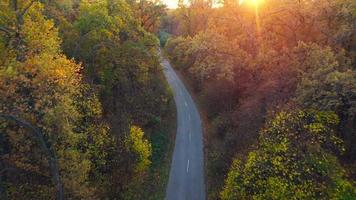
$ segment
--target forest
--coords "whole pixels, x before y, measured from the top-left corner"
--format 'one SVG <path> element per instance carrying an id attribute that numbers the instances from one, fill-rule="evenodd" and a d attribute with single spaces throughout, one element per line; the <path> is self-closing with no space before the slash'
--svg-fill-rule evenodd
<path id="1" fill-rule="evenodd" d="M 356 199 L 356 0 L 177 0 L 177 8 L 169 8 L 159 0 L 0 0 L 0 199 L 133 199 L 164 199 L 174 141 L 176 124 L 176 110 L 171 89 L 164 78 L 160 55 L 167 57 L 195 98 L 204 124 L 204 148 L 206 199 L 236 200 L 241 199 L 324 199 L 347 200 Z"/>
<path id="2" fill-rule="evenodd" d="M 174 65 L 184 76 L 193 88 L 207 121 L 205 141 L 207 189 L 207 199 L 356 199 L 355 183 L 356 125 L 356 1 L 350 0 L 249 0 L 242 1 L 224 0 L 217 7 L 212 1 L 195 0 L 186 6 L 181 0 L 177 9 L 169 11 L 162 19 L 162 35 L 172 35 L 167 41 L 163 36 L 167 54 Z"/>
<path id="3" fill-rule="evenodd" d="M 159 41 L 156 36 L 160 14 L 164 12 L 164 5 L 146 1 L 140 4 L 136 1 L 110 0 L 89 1 L 85 0 L 50 1 L 24 0 L 1 0 L 0 7 L 0 170 L 0 199 L 140 199 L 148 193 L 159 195 L 165 186 L 157 187 L 165 181 L 159 176 L 161 172 L 160 164 L 166 157 L 169 137 L 167 131 L 172 113 L 171 95 L 162 75 L 158 54 Z M 154 188 L 147 182 L 156 184 Z"/>

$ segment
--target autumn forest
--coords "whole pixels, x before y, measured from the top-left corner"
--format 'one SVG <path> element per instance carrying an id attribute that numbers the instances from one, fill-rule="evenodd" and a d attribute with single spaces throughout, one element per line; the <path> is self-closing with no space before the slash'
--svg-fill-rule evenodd
<path id="1" fill-rule="evenodd" d="M 206 199 L 239 200 L 249 199 L 268 200 L 300 199 L 351 200 L 356 199 L 356 0 L 206 0 L 80 0 L 0 0 L 0 200 L 34 199 L 38 200 L 57 199 L 125 199 L 131 200 L 181 199 L 170 197 L 167 184 L 172 177 L 176 151 L 184 125 L 176 91 L 168 81 L 163 59 L 167 59 L 185 85 L 196 105 L 201 119 L 204 167 L 200 170 L 204 176 L 204 191 Z M 183 166 L 186 176 L 195 177 L 193 173 L 194 160 L 189 160 Z M 175 2 L 174 7 L 167 7 L 167 3 Z"/>

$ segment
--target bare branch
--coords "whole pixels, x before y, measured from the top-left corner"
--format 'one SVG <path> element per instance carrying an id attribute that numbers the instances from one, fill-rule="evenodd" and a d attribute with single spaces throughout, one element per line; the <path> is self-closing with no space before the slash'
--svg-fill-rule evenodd
<path id="1" fill-rule="evenodd" d="M 15 122 L 15 123 L 28 129 L 32 132 L 38 141 L 41 148 L 46 154 L 48 158 L 48 161 L 50 170 L 56 190 L 57 194 L 57 200 L 62 200 L 64 199 L 63 190 L 62 184 L 60 179 L 58 162 L 54 152 L 50 144 L 49 147 L 48 147 L 46 142 L 42 133 L 39 129 L 28 122 L 17 117 L 12 115 L 2 114 L 0 112 L 0 119 L 3 119 L 9 121 Z"/>
<path id="2" fill-rule="evenodd" d="M 33 4 L 36 0 L 32 0 L 22 11 L 23 12 L 19 13 L 19 16 L 22 18 L 25 13 L 26 15 L 26 13 L 28 10 Z"/>
<path id="3" fill-rule="evenodd" d="M 8 28 L 4 26 L 1 26 L 0 24 L 0 31 L 4 32 L 5 33 L 9 36 L 11 36 L 11 33 L 14 32 L 13 30 Z"/>
<path id="4" fill-rule="evenodd" d="M 16 169 L 14 168 L 9 167 L 2 169 L 0 172 L 0 176 L 3 176 L 1 175 L 8 171 L 16 171 Z"/>

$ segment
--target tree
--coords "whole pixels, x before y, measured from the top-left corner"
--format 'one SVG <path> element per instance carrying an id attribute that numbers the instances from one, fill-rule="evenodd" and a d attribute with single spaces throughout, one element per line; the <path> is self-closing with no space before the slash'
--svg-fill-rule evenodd
<path id="1" fill-rule="evenodd" d="M 136 7 L 123 0 L 75 1 L 44 1 L 40 3 L 35 0 L 3 0 L 0 7 L 0 112 L 6 115 L 16 116 L 36 126 L 42 134 L 45 142 L 52 144 L 54 153 L 58 159 L 60 178 L 63 184 L 65 198 L 74 199 L 89 199 L 120 198 L 125 196 L 125 190 L 140 190 L 141 184 L 135 184 L 139 174 L 147 174 L 151 152 L 146 140 L 142 138 L 142 142 L 149 149 L 141 149 L 135 139 L 130 148 L 125 145 L 127 132 L 130 132 L 130 124 L 134 123 L 141 126 L 149 133 L 158 127 L 162 116 L 166 112 L 169 99 L 168 90 L 164 83 L 157 51 L 158 45 L 157 38 L 145 30 L 154 31 L 158 25 L 158 18 L 164 11 L 164 7 L 156 2 L 145 2 L 142 19 L 136 19 Z M 55 191 L 50 179 L 47 159 L 32 139 L 30 132 L 26 129 L 13 123 L 0 121 L 0 144 L 1 167 L 5 165 L 16 169 L 16 171 L 1 170 L 1 193 L 6 189 L 10 198 L 53 199 Z M 134 130 L 139 140 L 141 129 Z M 141 193 L 135 193 L 136 197 L 140 198 Z M 136 160 L 136 156 L 142 156 L 140 160 Z"/>
<path id="2" fill-rule="evenodd" d="M 63 188 L 59 173 L 58 161 L 52 146 L 48 146 L 48 141 L 44 140 L 44 135 L 38 129 L 38 128 L 23 120 L 11 115 L 6 115 L 0 114 L 0 119 L 2 119 L 13 122 L 30 130 L 34 136 L 38 143 L 42 151 L 46 154 L 48 162 L 48 163 L 51 173 L 53 184 L 55 185 L 56 195 L 56 199 L 58 200 L 62 200 L 64 197 L 63 192 Z M 13 169 L 4 167 L 1 171 L 0 176 L 0 184 L 2 184 L 2 182 L 1 178 L 2 174 L 9 170 Z M 7 199 L 7 195 L 6 191 L 2 191 L 0 194 L 1 194 L 3 198 Z"/>
<path id="3" fill-rule="evenodd" d="M 345 56 L 343 50 L 336 54 L 329 48 L 323 48 L 315 44 L 309 44 L 301 43 L 295 48 L 295 53 L 297 56 L 297 68 L 302 69 L 302 79 L 296 91 L 296 98 L 298 103 L 303 107 L 336 112 L 340 118 L 340 137 L 344 139 L 346 144 L 347 149 L 350 156 L 354 155 L 355 149 L 352 141 L 355 141 L 355 137 L 352 133 L 355 129 L 352 124 L 355 120 L 356 106 L 356 86 L 355 73 L 352 69 L 350 60 Z"/>
<path id="4" fill-rule="evenodd" d="M 212 1 L 200 0 L 195 0 L 189 1 L 188 5 L 185 4 L 185 2 L 180 0 L 178 3 L 178 9 L 173 13 L 176 17 L 178 20 L 178 33 L 183 36 L 189 36 L 193 37 L 196 34 L 206 29 L 208 24 L 209 15 L 211 12 L 212 5 Z"/>
<path id="5" fill-rule="evenodd" d="M 132 0 L 127 1 L 130 3 L 133 9 L 134 15 L 139 22 L 142 28 L 143 28 L 147 31 L 153 33 L 158 33 L 158 29 L 160 25 L 160 18 L 165 14 L 166 10 L 166 8 L 164 4 L 159 0 L 140 0 L 138 1 Z"/>
<path id="6" fill-rule="evenodd" d="M 130 134 L 126 137 L 125 143 L 126 145 L 126 149 L 133 154 L 132 156 L 134 164 L 134 169 L 135 173 L 140 173 L 144 172 L 146 168 L 150 165 L 151 161 L 149 160 L 151 155 L 152 149 L 150 144 L 147 139 L 143 139 L 144 133 L 141 128 L 140 128 L 136 126 L 131 126 L 130 130 Z"/>
<path id="7" fill-rule="evenodd" d="M 85 89 L 86 85 L 82 83 L 82 77 L 79 73 L 81 66 L 61 53 L 60 44 L 61 40 L 58 36 L 58 29 L 54 28 L 54 23 L 43 15 L 43 5 L 37 2 L 32 2 L 23 15 L 21 21 L 14 21 L 18 24 L 16 36 L 23 44 L 24 51 L 20 51 L 15 47 L 1 43 L 12 56 L 5 57 L 0 66 L 0 113 L 16 116 L 38 127 L 38 131 L 43 134 L 44 142 L 50 144 L 54 154 L 58 159 L 61 180 L 63 184 L 65 197 L 94 198 L 95 192 L 99 187 L 89 179 L 89 173 L 95 174 L 99 178 L 103 177 L 105 172 L 101 171 L 103 163 L 108 159 L 107 154 L 99 151 L 109 147 L 112 141 L 101 118 L 101 106 L 95 94 Z M 7 172 L 4 179 L 10 196 L 14 198 L 36 198 L 53 199 L 55 191 L 50 182 L 49 168 L 53 163 L 48 164 L 36 144 L 31 138 L 28 130 L 7 122 L 0 122 L 1 136 L 5 146 L 1 148 L 1 159 L 7 165 L 19 169 L 18 178 L 11 172 Z M 6 41 L 6 35 L 1 35 L 1 42 Z"/>
<path id="8" fill-rule="evenodd" d="M 340 119 L 336 133 L 344 142 L 347 153 L 335 156 L 341 159 L 349 176 L 353 178 L 354 146 L 355 141 L 354 80 L 355 45 L 354 41 L 355 3 L 348 0 L 327 0 L 313 1 L 275 0 L 263 1 L 256 7 L 248 1 L 233 2 L 228 0 L 222 2 L 223 6 L 215 8 L 200 6 L 203 1 L 193 1 L 187 5 L 180 4 L 180 8 L 168 13 L 168 17 L 164 19 L 163 30 L 169 30 L 173 37 L 168 40 L 165 48 L 173 64 L 190 79 L 206 113 L 211 129 L 207 132 L 208 176 L 208 196 L 213 199 L 219 198 L 218 190 L 223 184 L 223 178 L 227 173 L 229 165 L 237 153 L 240 158 L 244 158 L 257 142 L 259 130 L 263 127 L 270 114 L 285 109 L 297 107 L 305 109 L 313 108 L 319 111 L 334 111 Z"/>
<path id="9" fill-rule="evenodd" d="M 125 150 L 128 157 L 125 162 L 128 162 L 126 170 L 123 174 L 129 174 L 129 179 L 124 183 L 122 192 L 120 193 L 120 197 L 124 199 L 136 199 L 140 198 L 140 193 L 136 191 L 139 190 L 143 183 L 144 183 L 144 179 L 147 175 L 147 170 L 151 164 L 152 147 L 149 141 L 144 138 L 144 133 L 140 127 L 136 126 L 131 126 L 130 131 L 124 140 Z"/>
<path id="10" fill-rule="evenodd" d="M 221 199 L 322 199 L 351 199 L 355 197 L 356 193 L 355 187 L 345 179 L 345 175 L 343 170 L 335 157 L 335 153 L 341 153 L 343 150 L 340 139 L 335 136 L 335 128 L 338 122 L 338 116 L 331 112 L 301 111 L 295 111 L 293 112 L 279 112 L 276 117 L 268 122 L 266 127 L 260 133 L 259 143 L 255 150 L 249 153 L 246 161 L 235 160 L 232 165 L 221 194 Z"/>

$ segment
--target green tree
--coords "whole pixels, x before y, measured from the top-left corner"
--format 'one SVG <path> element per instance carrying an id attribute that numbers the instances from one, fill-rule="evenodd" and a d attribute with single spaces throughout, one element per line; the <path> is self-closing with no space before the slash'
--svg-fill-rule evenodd
<path id="1" fill-rule="evenodd" d="M 133 154 L 134 168 L 135 173 L 141 173 L 145 171 L 149 166 L 151 162 L 150 159 L 152 152 L 151 144 L 149 143 L 147 139 L 144 139 L 144 133 L 141 128 L 140 128 L 136 126 L 131 126 L 130 130 L 130 134 L 126 137 L 125 143 L 126 145 L 126 149 Z"/>
<path id="2" fill-rule="evenodd" d="M 131 175 L 127 181 L 123 186 L 123 190 L 120 194 L 121 198 L 126 199 L 136 199 L 141 198 L 139 192 L 137 192 L 142 186 L 147 175 L 147 171 L 150 167 L 151 163 L 152 148 L 150 142 L 144 138 L 144 133 L 140 127 L 136 126 L 131 126 L 129 133 L 124 140 L 125 150 L 128 156 L 126 160 L 128 163 L 128 167 L 124 173 L 128 173 Z"/>
<path id="3" fill-rule="evenodd" d="M 221 194 L 221 199 L 350 199 L 355 198 L 356 192 L 355 187 L 345 179 L 345 174 L 335 155 L 343 151 L 342 142 L 335 134 L 335 128 L 338 122 L 338 116 L 330 112 L 302 111 L 296 111 L 292 112 L 279 112 L 276 117 L 268 122 L 266 127 L 260 133 L 259 143 L 255 150 L 249 153 L 246 161 L 235 160 L 232 165 Z"/>
<path id="4" fill-rule="evenodd" d="M 296 93 L 297 102 L 304 108 L 313 108 L 318 110 L 333 111 L 337 113 L 340 119 L 340 137 L 344 139 L 348 152 L 348 154 L 352 156 L 356 152 L 354 144 L 355 136 L 351 133 L 355 131 L 355 127 L 351 124 L 355 121 L 356 105 L 356 72 L 352 69 L 350 60 L 345 56 L 343 50 L 336 54 L 329 48 L 324 48 L 314 44 L 310 44 L 300 43 L 295 49 L 295 54 L 297 58 L 297 68 L 302 70 L 301 82 L 299 84 Z"/>

